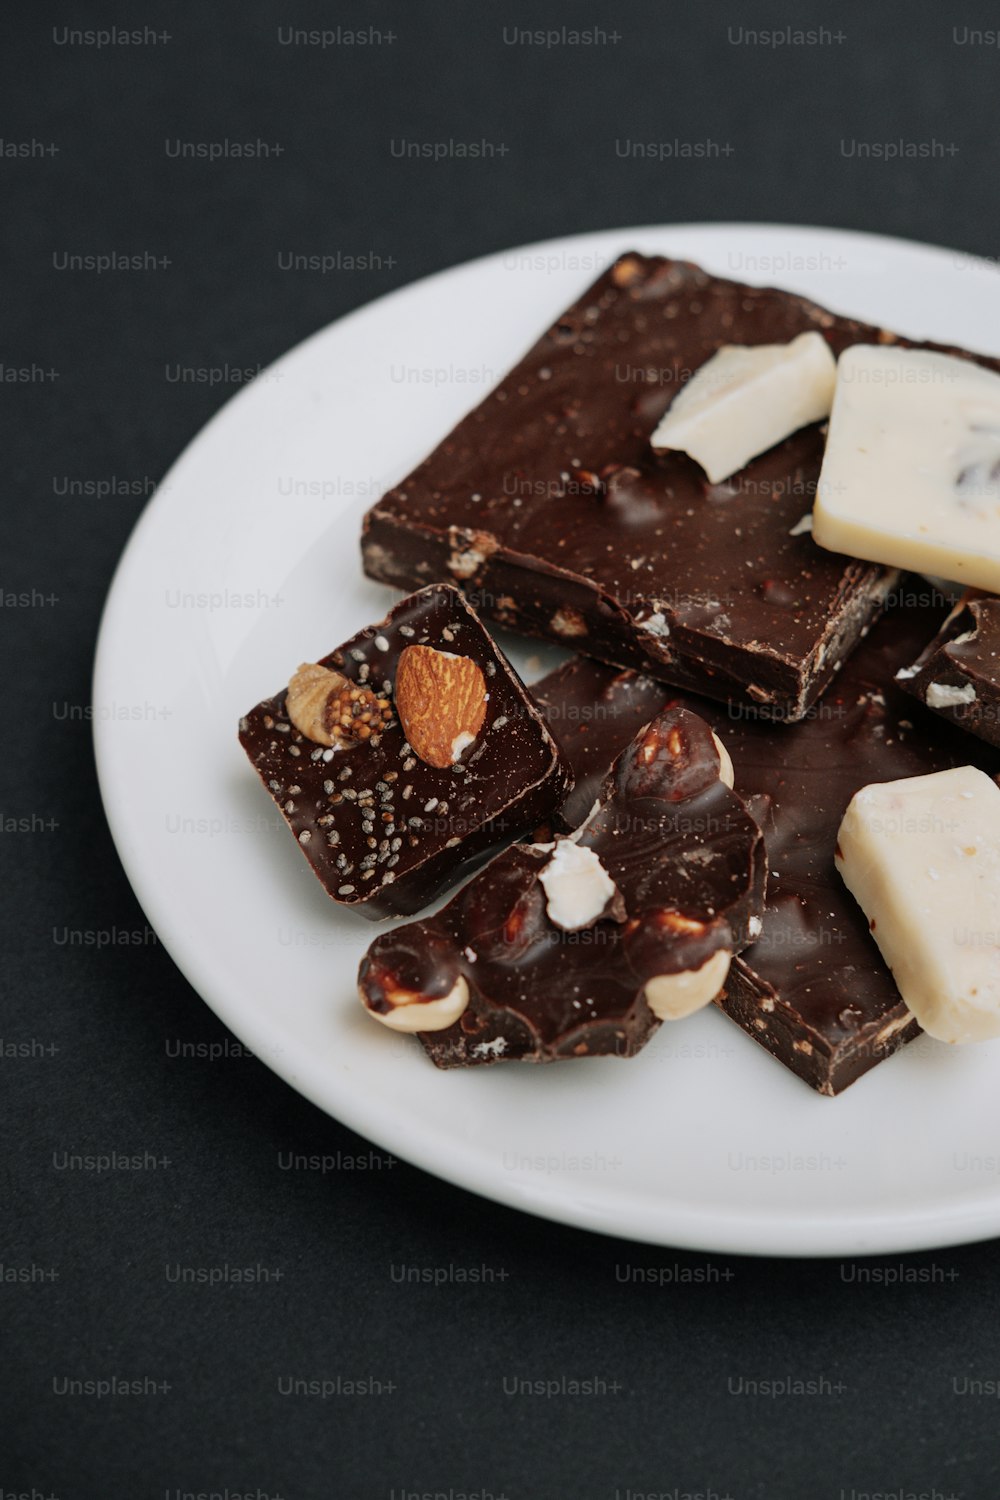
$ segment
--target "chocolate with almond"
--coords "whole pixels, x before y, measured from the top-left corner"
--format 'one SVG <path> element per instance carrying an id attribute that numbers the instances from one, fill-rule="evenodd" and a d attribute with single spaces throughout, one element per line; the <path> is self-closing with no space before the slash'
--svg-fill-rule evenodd
<path id="1" fill-rule="evenodd" d="M 513 669 L 456 587 L 444 584 L 425 588 L 398 603 L 382 622 L 365 628 L 319 662 L 290 669 L 290 686 L 256 705 L 240 722 L 240 742 L 330 897 L 373 918 L 421 910 L 492 849 L 552 816 L 572 784 L 572 775 L 553 737 Z"/>

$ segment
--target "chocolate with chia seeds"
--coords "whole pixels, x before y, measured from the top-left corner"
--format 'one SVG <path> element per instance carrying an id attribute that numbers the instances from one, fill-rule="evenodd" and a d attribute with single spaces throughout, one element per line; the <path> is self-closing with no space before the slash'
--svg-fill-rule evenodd
<path id="1" fill-rule="evenodd" d="M 315 730 L 327 743 L 312 740 L 291 722 L 287 688 L 258 704 L 240 722 L 240 742 L 330 897 L 372 918 L 418 911 L 497 846 L 551 816 L 573 784 L 569 767 L 515 672 L 458 589 L 444 583 L 423 589 L 398 603 L 382 622 L 363 629 L 313 668 L 321 712 Z M 396 693 L 398 666 L 408 647 L 417 666 L 411 746 L 404 733 Z M 470 679 L 481 686 L 477 716 L 453 724 L 448 714 L 465 713 Z M 324 671 L 344 688 L 324 703 Z M 442 755 L 436 754 L 433 739 L 447 733 Z M 454 676 L 456 701 L 442 701 Z"/>

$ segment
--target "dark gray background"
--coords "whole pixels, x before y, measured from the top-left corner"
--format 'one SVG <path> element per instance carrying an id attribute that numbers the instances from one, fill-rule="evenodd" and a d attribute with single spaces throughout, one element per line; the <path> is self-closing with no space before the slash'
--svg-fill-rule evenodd
<path id="1" fill-rule="evenodd" d="M 2 1212 L 0 1490 L 70 1498 L 216 1491 L 283 1497 L 445 1495 L 632 1499 L 638 1493 L 842 1497 L 873 1491 L 992 1496 L 999 1471 L 997 1402 L 954 1394 L 953 1379 L 1000 1377 L 996 1243 L 890 1263 L 923 1282 L 860 1286 L 839 1263 L 777 1263 L 647 1251 L 518 1216 L 396 1163 L 323 1173 L 279 1171 L 279 1152 L 365 1152 L 363 1144 L 249 1058 L 171 1059 L 168 1042 L 224 1044 L 227 1034 L 154 941 L 99 951 L 62 946 L 58 933 L 144 927 L 103 821 L 83 713 L 102 598 L 145 495 L 60 496 L 63 479 L 123 479 L 146 491 L 234 388 L 167 384 L 166 365 L 264 365 L 309 332 L 387 290 L 467 257 L 568 231 L 655 221 L 745 218 L 881 230 L 1000 256 L 996 126 L 1000 48 L 958 44 L 951 28 L 998 25 L 996 7 L 884 4 L 575 6 L 570 22 L 621 34 L 603 46 L 507 46 L 502 28 L 566 24 L 557 8 L 455 0 L 368 6 L 146 4 L 26 7 L 2 40 L 0 126 L 5 141 L 57 146 L 57 153 L 2 159 L 3 365 L 34 377 L 0 383 L 5 457 L 3 827 Z M 658 163 L 618 159 L 615 139 L 730 142 L 728 158 Z M 393 160 L 389 142 L 488 139 L 509 149 L 488 162 Z M 374 25 L 396 37 L 371 46 L 279 46 L 278 26 Z M 111 250 L 168 258 L 168 268 L 100 276 L 56 270 L 53 255 Z M 327 1400 L 282 1396 L 280 1376 L 376 1377 L 396 1390 Z M 216 163 L 170 159 L 166 140 L 280 143 L 280 157 Z M 729 28 L 789 25 L 844 32 L 843 40 L 782 49 L 734 44 Z M 104 1175 L 58 1169 L 59 1152 L 146 1151 L 170 1164 Z M 849 160 L 842 140 L 940 142 L 956 151 L 911 163 Z M 323 275 L 280 272 L 278 251 L 379 255 L 376 270 Z M 787 1375 L 839 1385 L 824 1396 L 766 1400 L 731 1395 L 729 1381 Z M 60 45 L 61 28 L 112 24 L 169 32 L 169 40 L 140 46 Z M 164 1383 L 170 1390 L 112 1400 L 57 1394 L 62 1380 L 113 1376 Z M 483 1285 L 397 1285 L 390 1267 L 490 1266 L 497 1278 Z M 164 1268 L 262 1265 L 268 1276 L 255 1285 L 176 1286 Z M 598 1397 L 508 1398 L 504 1378 L 606 1380 Z M 663 1287 L 618 1280 L 634 1264 L 664 1268 Z"/>

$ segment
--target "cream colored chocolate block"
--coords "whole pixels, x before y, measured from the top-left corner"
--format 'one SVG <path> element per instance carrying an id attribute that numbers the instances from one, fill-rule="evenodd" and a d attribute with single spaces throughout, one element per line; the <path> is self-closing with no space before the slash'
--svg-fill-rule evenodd
<path id="1" fill-rule="evenodd" d="M 867 560 L 934 574 L 966 585 L 1000 591 L 1000 376 L 972 362 L 950 356 L 896 347 L 857 345 L 841 354 L 827 441 L 814 510 L 813 539 L 824 548 Z"/>
<path id="2" fill-rule="evenodd" d="M 806 331 L 787 344 L 721 347 L 688 381 L 675 398 L 650 439 L 655 451 L 684 451 L 701 464 L 712 484 L 725 480 L 751 460 L 802 427 L 829 416 L 836 378 L 836 361 L 821 334 Z"/>
<path id="3" fill-rule="evenodd" d="M 1000 1036 L 1000 788 L 980 770 L 967 766 L 937 773 L 867 786 L 853 797 L 840 827 L 835 858 L 842 878 L 868 918 L 872 932 L 904 1000 L 925 1031 L 942 1041 L 964 1043 Z"/>

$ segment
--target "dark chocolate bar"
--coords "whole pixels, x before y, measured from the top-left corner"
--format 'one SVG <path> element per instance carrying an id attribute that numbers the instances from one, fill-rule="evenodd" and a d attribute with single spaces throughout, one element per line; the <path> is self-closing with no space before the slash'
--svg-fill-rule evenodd
<path id="1" fill-rule="evenodd" d="M 902 688 L 945 718 L 992 745 L 1000 747 L 1000 597 L 970 590 L 962 596 L 935 636 L 913 663 L 898 670 L 896 680 Z"/>
<path id="2" fill-rule="evenodd" d="M 360 966 L 359 985 L 364 1005 L 387 1024 L 415 1031 L 433 1062 L 443 1068 L 516 1060 L 538 1062 L 602 1054 L 632 1056 L 665 1018 L 685 1014 L 716 995 L 733 952 L 746 945 L 762 919 L 765 872 L 762 837 L 742 801 L 720 777 L 720 752 L 705 721 L 680 708 L 655 718 L 624 751 L 605 780 L 598 804 L 576 836 L 544 844 L 516 845 L 500 854 L 435 915 L 378 936 Z M 433 1017 L 439 1029 L 421 1029 Z"/>
<path id="3" fill-rule="evenodd" d="M 419 910 L 501 843 L 537 825 L 559 806 L 572 782 L 568 766 L 517 675 L 458 590 L 448 584 L 429 587 L 398 603 L 382 622 L 362 630 L 317 665 L 347 682 L 343 690 L 324 701 L 325 682 L 319 673 L 322 743 L 315 743 L 291 723 L 287 689 L 260 703 L 240 721 L 240 742 L 330 897 L 373 918 Z M 403 712 L 400 660 L 406 652 L 417 670 L 411 674 L 411 713 Z M 470 701 L 478 683 L 478 703 Z"/>
<path id="4" fill-rule="evenodd" d="M 767 906 L 760 940 L 733 962 L 720 1006 L 760 1043 L 820 1093 L 834 1095 L 919 1033 L 867 928 L 865 918 L 834 869 L 836 832 L 851 796 L 864 785 L 972 763 L 992 775 L 1000 768 L 998 756 L 907 697 L 893 681 L 896 668 L 910 660 L 941 618 L 940 605 L 893 606 L 841 670 L 833 686 L 797 725 L 777 722 L 766 707 L 719 706 L 685 695 L 668 698 L 696 710 L 713 726 L 733 759 L 736 786 L 763 827 L 769 863 Z M 558 737 L 576 705 L 616 698 L 614 673 L 572 660 L 531 689 Z M 907 579 L 899 598 L 925 600 L 934 592 L 918 580 Z M 603 753 L 615 751 L 612 717 L 601 719 Z M 572 760 L 575 745 L 571 735 L 563 743 Z"/>
<path id="5" fill-rule="evenodd" d="M 512 630 L 553 639 L 595 657 L 716 698 L 764 703 L 789 721 L 802 716 L 877 615 L 894 574 L 879 566 L 855 561 L 817 548 L 807 532 L 825 440 L 820 424 L 802 429 L 717 486 L 685 454 L 654 455 L 648 439 L 679 387 L 724 344 L 784 343 L 807 330 L 819 330 L 836 354 L 855 342 L 908 342 L 875 326 L 833 314 L 797 295 L 720 280 L 687 263 L 629 253 L 620 259 L 566 311 L 505 379 L 406 480 L 378 501 L 366 516 L 362 547 L 369 575 L 406 588 L 441 577 L 458 581 L 481 612 Z"/>

